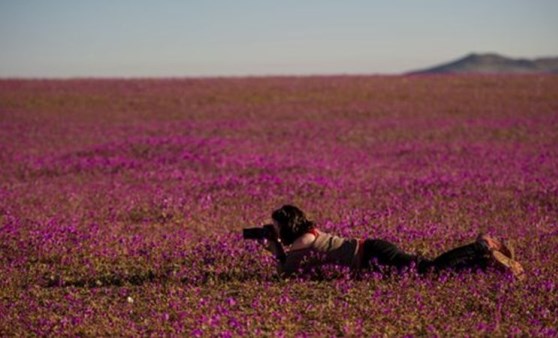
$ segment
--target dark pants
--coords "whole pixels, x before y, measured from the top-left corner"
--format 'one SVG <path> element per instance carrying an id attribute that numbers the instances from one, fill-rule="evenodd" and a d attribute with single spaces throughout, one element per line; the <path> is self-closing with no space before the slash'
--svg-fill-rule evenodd
<path id="1" fill-rule="evenodd" d="M 364 242 L 362 267 L 366 269 L 378 269 L 380 265 L 397 267 L 398 271 L 414 264 L 420 274 L 433 270 L 438 271 L 449 269 L 454 270 L 460 270 L 466 268 L 473 269 L 480 268 L 484 269 L 487 265 L 489 257 L 489 250 L 484 246 L 477 242 L 455 248 L 444 253 L 432 260 L 416 255 L 406 253 L 393 244 L 387 241 L 378 239 L 366 239 Z"/>

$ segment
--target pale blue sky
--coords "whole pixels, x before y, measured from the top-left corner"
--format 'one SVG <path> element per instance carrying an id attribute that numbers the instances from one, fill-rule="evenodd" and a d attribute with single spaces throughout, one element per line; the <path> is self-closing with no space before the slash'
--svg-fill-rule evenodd
<path id="1" fill-rule="evenodd" d="M 558 56 L 558 0 L 471 0 L 467 1 L 429 0 L 342 1 L 336 0 L 230 1 L 112 0 L 0 0 L 0 77 L 78 77 L 211 76 L 228 75 L 395 73 L 428 66 L 460 57 L 471 52 L 496 52 L 513 57 Z"/>

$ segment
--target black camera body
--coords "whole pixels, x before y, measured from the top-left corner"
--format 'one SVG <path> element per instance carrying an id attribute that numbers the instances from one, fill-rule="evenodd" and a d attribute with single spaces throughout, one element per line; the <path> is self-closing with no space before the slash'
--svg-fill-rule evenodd
<path id="1" fill-rule="evenodd" d="M 275 236 L 275 230 L 272 224 L 267 224 L 262 227 L 244 228 L 243 231 L 243 238 L 246 239 L 251 239 L 255 240 L 262 239 L 273 239 Z"/>

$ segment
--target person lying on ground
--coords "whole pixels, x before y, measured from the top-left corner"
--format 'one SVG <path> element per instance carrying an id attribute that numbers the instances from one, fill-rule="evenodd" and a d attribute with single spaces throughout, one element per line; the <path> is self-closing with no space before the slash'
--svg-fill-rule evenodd
<path id="1" fill-rule="evenodd" d="M 515 260 L 513 251 L 504 243 L 486 234 L 480 234 L 474 242 L 454 248 L 433 259 L 429 259 L 421 255 L 404 252 L 394 244 L 382 239 L 372 238 L 361 239 L 341 237 L 319 230 L 315 223 L 307 219 L 303 211 L 292 205 L 285 205 L 272 212 L 273 225 L 267 225 L 267 235 L 258 241 L 274 255 L 277 261 L 277 272 L 280 277 L 288 277 L 299 273 L 305 273 L 316 267 L 327 264 L 333 264 L 349 267 L 353 276 L 359 276 L 362 271 L 369 270 L 380 271 L 382 266 L 387 267 L 394 267 L 399 271 L 408 268 L 414 267 L 419 274 L 449 270 L 458 272 L 468 269 L 485 269 L 490 263 L 512 273 L 517 279 L 523 280 L 525 276 L 524 270 L 520 263 Z"/>

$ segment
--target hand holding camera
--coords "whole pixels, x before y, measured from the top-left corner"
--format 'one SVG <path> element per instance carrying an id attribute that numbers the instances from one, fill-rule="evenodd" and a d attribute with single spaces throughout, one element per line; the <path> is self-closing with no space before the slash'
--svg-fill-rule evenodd
<path id="1" fill-rule="evenodd" d="M 277 232 L 273 224 L 267 224 L 262 227 L 246 228 L 243 229 L 243 239 L 255 239 L 267 249 L 265 250 L 271 251 L 274 255 L 279 261 L 284 262 L 286 258 L 286 255 Z"/>
<path id="2" fill-rule="evenodd" d="M 243 238 L 246 239 L 266 240 L 271 241 L 279 241 L 279 237 L 273 225 L 274 224 L 267 224 L 262 227 L 246 228 L 243 229 Z"/>

